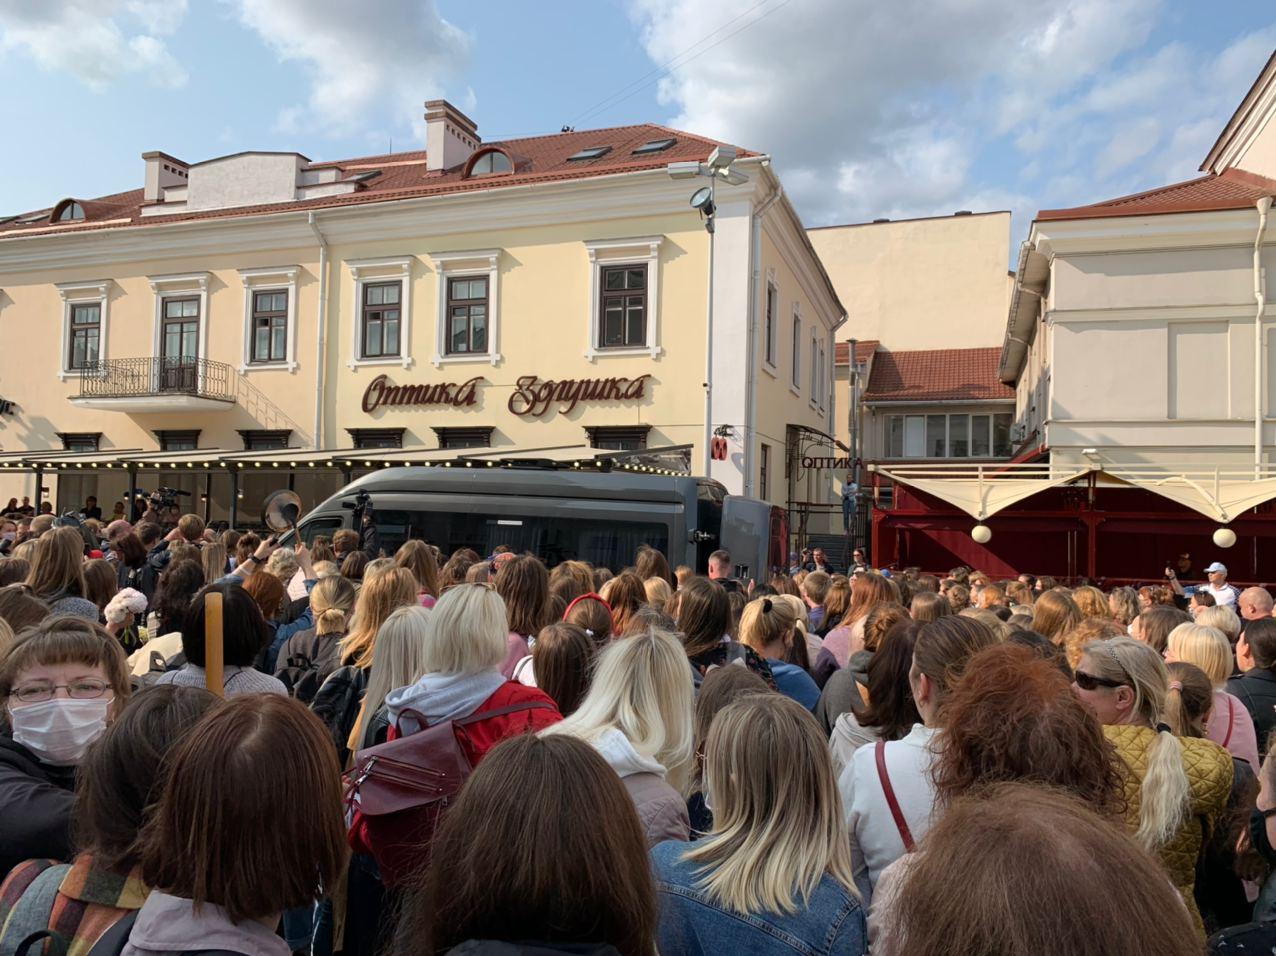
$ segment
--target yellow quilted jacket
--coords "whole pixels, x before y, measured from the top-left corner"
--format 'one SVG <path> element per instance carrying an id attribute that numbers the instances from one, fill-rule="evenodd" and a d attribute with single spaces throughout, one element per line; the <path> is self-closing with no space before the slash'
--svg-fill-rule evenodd
<path id="1" fill-rule="evenodd" d="M 1159 850 L 1159 858 L 1181 894 L 1203 939 L 1203 925 L 1194 900 L 1195 865 L 1201 849 L 1204 829 L 1211 829 L 1224 812 L 1229 796 L 1234 772 L 1232 758 L 1224 748 L 1209 740 L 1192 738 L 1175 738 L 1182 749 L 1184 765 L 1191 787 L 1191 818 L 1185 822 L 1176 835 Z M 1148 768 L 1148 753 L 1159 732 L 1148 727 L 1120 725 L 1104 727 L 1104 732 L 1122 757 L 1127 770 L 1124 780 L 1124 795 L 1127 803 L 1125 815 L 1126 824 L 1132 835 L 1138 830 L 1141 804 L 1141 785 Z"/>

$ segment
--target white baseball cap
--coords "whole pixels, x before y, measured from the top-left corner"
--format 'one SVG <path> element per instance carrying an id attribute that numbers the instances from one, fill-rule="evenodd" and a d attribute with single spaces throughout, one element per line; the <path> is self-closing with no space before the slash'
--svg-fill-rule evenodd
<path id="1" fill-rule="evenodd" d="M 1226 566 L 1219 562 L 1215 561 L 1205 568 L 1205 573 L 1221 573 L 1226 574 L 1227 570 Z"/>

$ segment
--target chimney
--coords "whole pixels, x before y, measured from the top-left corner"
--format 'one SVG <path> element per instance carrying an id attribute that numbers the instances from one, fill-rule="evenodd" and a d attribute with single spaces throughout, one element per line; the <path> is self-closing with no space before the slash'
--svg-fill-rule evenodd
<path id="1" fill-rule="evenodd" d="M 465 162 L 481 144 L 475 123 L 445 100 L 425 101 L 427 170 L 443 170 L 455 167 Z"/>
<path id="2" fill-rule="evenodd" d="M 188 185 L 188 168 L 185 163 L 159 151 L 150 151 L 141 155 L 145 162 L 144 202 L 162 202 L 164 189 Z"/>

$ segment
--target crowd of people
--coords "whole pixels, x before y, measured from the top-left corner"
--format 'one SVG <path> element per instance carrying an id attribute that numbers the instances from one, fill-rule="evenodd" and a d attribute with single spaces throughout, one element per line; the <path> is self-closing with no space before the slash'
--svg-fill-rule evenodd
<path id="1" fill-rule="evenodd" d="M 977 571 L 878 573 L 858 555 L 849 575 L 836 574 L 820 552 L 763 582 L 733 580 L 729 554 L 714 552 L 703 576 L 644 546 L 625 569 L 462 548 L 448 555 L 418 539 L 384 555 L 368 527 L 288 548 L 253 534 L 212 533 L 199 518 L 67 522 L 12 512 L 13 548 L 0 561 L 0 877 L 0 954 L 530 954 L 772 953 L 1003 956 L 1268 952 L 1276 938 L 1276 624 L 1269 591 L 1235 590 L 1217 562 L 1208 585 L 1102 589 L 1025 575 L 1004 582 Z M 210 686 L 207 606 L 221 596 L 221 687 Z"/>

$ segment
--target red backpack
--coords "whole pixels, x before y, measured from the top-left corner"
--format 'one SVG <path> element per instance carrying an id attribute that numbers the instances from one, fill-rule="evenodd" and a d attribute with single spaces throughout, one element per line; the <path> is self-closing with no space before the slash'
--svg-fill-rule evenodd
<path id="1" fill-rule="evenodd" d="M 476 713 L 471 716 L 430 726 L 418 712 L 407 710 L 400 715 L 414 718 L 422 730 L 357 752 L 352 769 L 346 773 L 346 806 L 352 820 L 348 837 L 353 849 L 374 856 L 383 884 L 391 887 L 420 872 L 428 860 L 430 844 L 443 812 L 453 803 L 473 768 L 458 739 L 466 726 L 511 713 L 536 709 L 554 709 L 551 702 L 528 701 Z"/>

